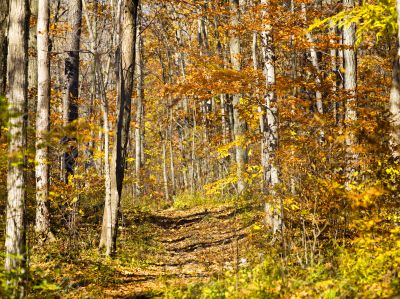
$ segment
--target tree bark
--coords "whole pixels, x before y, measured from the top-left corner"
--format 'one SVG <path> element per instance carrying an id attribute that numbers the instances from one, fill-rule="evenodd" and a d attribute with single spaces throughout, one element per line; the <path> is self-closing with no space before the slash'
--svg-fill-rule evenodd
<path id="1" fill-rule="evenodd" d="M 30 91 L 36 90 L 38 82 L 38 67 L 37 62 L 38 64 L 37 49 L 37 32 L 38 10 L 38 0 L 30 0 L 30 24 L 32 24 L 29 31 L 29 41 L 28 46 L 29 50 L 28 71 L 28 87 Z M 35 96 L 29 97 L 29 108 L 34 110 L 35 104 Z"/>
<path id="2" fill-rule="evenodd" d="M 234 129 L 234 137 L 237 144 L 235 149 L 236 153 L 237 175 L 237 190 L 239 194 L 241 194 L 246 191 L 247 185 L 245 178 L 245 170 L 247 159 L 247 150 L 244 144 L 245 135 L 247 130 L 247 124 L 241 117 L 239 110 L 241 95 L 236 93 L 233 97 L 233 107 Z M 241 58 L 240 60 L 241 50 L 240 39 L 236 28 L 235 30 L 231 30 L 230 45 L 231 62 L 234 70 L 239 71 L 241 70 Z M 231 26 L 235 28 L 240 25 L 240 9 L 239 0 L 230 0 L 231 18 Z"/>
<path id="3" fill-rule="evenodd" d="M 265 208 L 266 218 L 267 222 L 271 227 L 274 234 L 282 229 L 283 222 L 282 218 L 282 210 L 279 203 L 276 198 L 276 194 L 274 189 L 280 181 L 278 168 L 275 164 L 275 154 L 278 147 L 279 136 L 278 135 L 278 111 L 276 95 L 274 90 L 276 81 L 275 74 L 275 55 L 273 46 L 272 25 L 264 25 L 264 29 L 261 33 L 262 47 L 262 51 L 264 62 L 264 75 L 266 79 L 266 91 L 264 102 L 264 129 L 262 142 L 264 143 L 263 151 L 263 166 L 265 185 L 269 187 L 269 192 L 273 197 L 273 203 L 266 203 Z M 261 5 L 268 5 L 268 0 L 262 0 Z M 263 10 L 263 17 L 267 16 L 265 10 Z"/>
<path id="4" fill-rule="evenodd" d="M 50 114 L 50 67 L 49 44 L 49 16 L 50 6 L 48 0 L 38 0 L 39 9 L 38 14 L 37 35 L 38 63 L 37 61 L 38 73 L 38 95 L 36 121 L 36 154 L 35 158 L 36 164 L 35 170 L 36 178 L 36 199 L 37 203 L 36 212 L 36 220 L 35 229 L 42 239 L 46 240 L 51 237 L 50 230 L 50 218 L 48 206 L 49 184 L 48 141 Z"/>
<path id="5" fill-rule="evenodd" d="M 143 106 L 144 98 L 144 73 L 143 69 L 144 65 L 143 58 L 143 39 L 141 35 L 141 26 L 140 21 L 138 21 L 137 32 L 136 54 L 137 84 L 137 95 L 136 116 L 135 139 L 135 180 L 136 178 L 135 186 L 135 190 L 136 196 L 141 196 L 141 173 L 143 165 L 142 154 L 142 145 L 143 141 L 142 139 L 144 120 L 143 121 L 144 105 Z"/>
<path id="6" fill-rule="evenodd" d="M 167 138 L 168 134 L 166 129 L 164 133 L 161 131 L 163 131 L 161 127 L 160 129 L 160 135 L 162 135 L 162 161 L 163 175 L 164 193 L 166 201 L 169 201 L 170 199 L 169 189 L 168 178 L 167 159 L 167 155 L 166 150 L 167 152 L 166 146 L 167 148 Z"/>
<path id="7" fill-rule="evenodd" d="M 137 12 L 139 0 L 125 0 L 123 3 L 122 25 L 120 28 L 120 45 L 116 51 L 118 93 L 117 98 L 117 122 L 114 134 L 114 144 L 110 163 L 111 191 L 110 202 L 106 202 L 103 224 L 106 228 L 107 233 L 101 236 L 100 247 L 105 246 L 106 251 L 106 255 L 111 256 L 116 252 L 116 248 L 118 221 L 118 215 L 120 204 L 125 169 L 125 165 L 131 117 L 131 97 L 133 89 L 133 80 L 135 68 L 136 42 L 136 32 Z"/>
<path id="8" fill-rule="evenodd" d="M 338 51 L 335 44 L 337 42 L 331 37 L 330 42 L 331 47 L 330 51 L 331 71 L 334 81 L 332 85 L 331 92 L 332 96 L 335 96 L 340 87 L 340 78 L 338 65 L 337 61 L 338 57 Z M 333 110 L 335 122 L 336 125 L 341 126 L 343 118 L 342 103 L 335 99 L 332 104 L 333 104 Z M 329 29 L 329 34 L 333 36 L 337 36 L 337 30 L 336 25 L 331 22 Z"/>
<path id="9" fill-rule="evenodd" d="M 173 147 L 174 149 L 173 142 L 173 112 L 171 108 L 169 115 L 170 113 L 169 119 L 170 121 L 168 133 L 169 139 L 169 146 L 170 162 L 171 182 L 171 192 L 173 196 L 176 194 L 176 184 L 175 169 L 174 158 L 174 154 Z"/>
<path id="10" fill-rule="evenodd" d="M 346 167 L 347 183 L 348 183 L 352 180 L 352 176 L 354 172 L 354 165 L 358 157 L 354 151 L 354 147 L 357 142 L 356 135 L 353 128 L 352 129 L 354 123 L 357 119 L 356 107 L 357 101 L 356 97 L 357 81 L 357 66 L 355 46 L 355 35 L 356 27 L 355 23 L 351 23 L 350 25 L 343 28 L 343 42 L 344 46 L 343 55 L 343 59 L 345 72 L 344 81 L 344 88 L 347 94 L 345 110 L 346 137 L 347 157 L 346 161 L 347 165 Z M 344 0 L 344 6 L 350 9 L 354 7 L 354 0 Z"/>
<path id="11" fill-rule="evenodd" d="M 108 224 L 104 219 L 111 220 L 111 189 L 110 156 L 109 152 L 110 144 L 110 135 L 109 112 L 109 108 L 102 71 L 100 67 L 100 63 L 97 63 L 97 72 L 99 80 L 100 92 L 102 100 L 103 129 L 104 131 L 104 165 L 105 187 L 105 206 L 104 210 L 103 221 L 100 244 L 100 248 L 104 247 L 106 241 Z"/>
<path id="12" fill-rule="evenodd" d="M 25 273 L 26 262 L 26 247 L 25 210 L 26 188 L 25 174 L 26 164 L 26 135 L 27 121 L 28 117 L 27 110 L 28 97 L 27 93 L 28 85 L 28 63 L 29 3 L 25 0 L 14 0 L 10 2 L 10 14 L 8 34 L 8 60 L 7 64 L 8 72 L 9 92 L 8 96 L 9 102 L 9 153 L 7 183 L 7 189 L 8 193 L 7 197 L 6 234 L 5 246 L 6 250 L 5 265 L 5 271 L 14 273 L 11 283 L 14 287 L 15 297 L 23 297 L 22 277 Z"/>
<path id="13" fill-rule="evenodd" d="M 0 97 L 5 96 L 6 92 L 7 76 L 7 49 L 8 45 L 7 38 L 8 14 L 8 0 L 0 0 Z"/>
<path id="14" fill-rule="evenodd" d="M 69 3 L 69 20 L 72 30 L 67 36 L 66 47 L 67 56 L 65 60 L 65 90 L 63 98 L 63 123 L 66 134 L 62 141 L 65 149 L 63 154 L 62 165 L 62 180 L 66 183 L 68 183 L 68 177 L 73 174 L 73 172 L 75 165 L 75 160 L 77 156 L 76 138 L 72 136 L 71 132 L 72 128 L 70 127 L 78 118 L 78 107 L 79 85 L 79 73 L 80 51 L 81 28 L 82 18 L 82 0 L 71 0 Z"/>
<path id="15" fill-rule="evenodd" d="M 95 101 L 97 97 L 98 93 L 97 88 L 98 83 L 97 80 L 97 50 L 98 44 L 97 40 L 98 14 L 98 0 L 93 0 L 93 22 L 91 23 L 88 13 L 87 6 L 85 0 L 82 0 L 84 15 L 89 33 L 90 37 L 90 50 L 93 57 L 93 61 L 90 70 L 90 79 L 91 85 L 90 98 L 90 102 L 83 107 L 85 111 L 82 111 L 83 117 L 88 120 L 92 120 L 93 115 L 95 112 Z M 91 128 L 90 133 L 91 139 L 86 143 L 85 154 L 85 170 L 89 169 L 97 166 L 93 158 L 93 154 L 95 149 L 95 144 L 96 132 L 94 128 Z"/>
<path id="16" fill-rule="evenodd" d="M 390 96 L 390 109 L 391 117 L 390 121 L 391 125 L 390 144 L 391 149 L 393 158 L 398 159 L 400 155 L 399 149 L 400 141 L 400 29 L 399 29 L 397 35 L 397 49 L 393 63 L 392 84 Z M 400 26 L 400 0 L 396 0 L 397 19 L 398 29 Z"/>
<path id="17" fill-rule="evenodd" d="M 180 144 L 182 156 L 182 165 L 183 163 L 182 172 L 185 190 L 187 190 L 189 186 L 189 180 L 188 176 L 192 173 L 191 169 L 191 165 L 189 160 L 189 153 L 190 149 L 188 147 L 189 142 L 184 142 L 189 139 L 190 133 L 190 125 L 193 121 L 190 116 L 189 105 L 189 99 L 184 94 L 183 99 L 184 120 L 183 124 L 182 129 L 180 136 L 181 141 Z M 186 67 L 185 54 L 183 50 L 185 46 L 184 42 L 182 25 L 180 22 L 177 24 L 178 28 L 176 32 L 176 38 L 179 50 L 178 56 L 180 73 L 184 81 L 186 80 Z"/>

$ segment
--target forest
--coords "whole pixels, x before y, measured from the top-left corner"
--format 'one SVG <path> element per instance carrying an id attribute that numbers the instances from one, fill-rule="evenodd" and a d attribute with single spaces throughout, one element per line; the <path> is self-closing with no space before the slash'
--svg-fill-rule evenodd
<path id="1" fill-rule="evenodd" d="M 400 298 L 400 0 L 0 0 L 0 298 L 384 298 Z"/>

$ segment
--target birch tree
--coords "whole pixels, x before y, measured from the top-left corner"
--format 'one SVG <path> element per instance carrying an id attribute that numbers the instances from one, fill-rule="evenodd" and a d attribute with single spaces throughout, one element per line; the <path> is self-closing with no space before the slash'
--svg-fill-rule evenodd
<path id="1" fill-rule="evenodd" d="M 351 128 L 353 124 L 357 119 L 356 108 L 357 101 L 356 97 L 357 79 L 357 66 L 356 62 L 355 39 L 356 25 L 354 22 L 343 28 L 343 42 L 344 48 L 343 52 L 344 74 L 344 88 L 347 94 L 347 99 L 345 102 L 345 123 L 347 128 L 346 133 L 347 161 L 347 170 L 348 182 L 351 181 L 351 177 L 353 173 L 354 163 L 357 159 L 357 155 L 354 151 L 354 147 L 357 143 L 355 134 Z M 354 0 L 344 0 L 344 4 L 345 8 L 350 9 L 354 7 Z"/>
<path id="2" fill-rule="evenodd" d="M 264 62 L 264 74 L 266 81 L 266 92 L 264 100 L 264 112 L 263 127 L 264 129 L 262 143 L 264 144 L 263 149 L 263 168 L 265 184 L 270 189 L 269 192 L 274 197 L 274 201 L 276 201 L 274 189 L 280 181 L 279 178 L 278 168 L 275 164 L 275 155 L 278 145 L 278 111 L 276 95 L 274 90 L 276 81 L 275 72 L 275 55 L 273 45 L 272 25 L 266 24 L 263 31 L 261 32 L 262 48 L 262 54 Z M 278 204 L 279 203 L 275 202 L 272 205 L 266 202 L 265 209 L 267 221 L 272 228 L 273 234 L 282 228 L 282 219 Z M 262 13 L 264 17 L 268 15 L 266 10 L 268 5 L 268 0 L 262 0 L 261 4 L 265 6 Z"/>
<path id="3" fill-rule="evenodd" d="M 21 276 L 25 275 L 26 256 L 25 204 L 26 194 L 25 168 L 26 160 L 26 148 L 27 106 L 28 101 L 27 97 L 28 79 L 28 28 L 29 14 L 28 1 L 24 0 L 14 0 L 10 2 L 10 13 L 8 35 L 8 57 L 7 64 L 8 72 L 9 92 L 8 96 L 9 102 L 9 142 L 8 153 L 7 198 L 6 229 L 5 249 L 6 253 L 5 262 L 5 268 L 7 272 L 12 272 L 14 276 L 12 284 L 15 288 L 14 297 L 23 297 L 24 295 Z"/>
<path id="4" fill-rule="evenodd" d="M 244 144 L 245 134 L 247 129 L 246 122 L 241 117 L 239 109 L 241 97 L 241 94 L 233 94 L 233 106 L 234 128 L 234 134 L 236 146 L 237 182 L 238 193 L 240 194 L 244 192 L 246 188 L 245 174 L 245 170 L 247 158 L 247 150 Z M 238 32 L 238 27 L 240 24 L 240 9 L 239 0 L 230 0 L 231 18 L 231 26 L 236 29 L 230 31 L 231 36 L 230 39 L 230 47 L 231 63 L 234 70 L 239 71 L 241 70 L 241 51 L 240 38 Z"/>
<path id="5" fill-rule="evenodd" d="M 50 224 L 48 204 L 49 186 L 49 175 L 48 150 L 47 139 L 49 131 L 50 105 L 50 67 L 49 44 L 49 14 L 50 8 L 48 0 L 38 0 L 38 7 L 37 40 L 38 60 L 37 64 L 38 68 L 38 93 L 36 119 L 36 165 L 35 169 L 36 179 L 36 199 L 37 203 L 36 212 L 36 231 L 45 239 L 50 236 Z"/>

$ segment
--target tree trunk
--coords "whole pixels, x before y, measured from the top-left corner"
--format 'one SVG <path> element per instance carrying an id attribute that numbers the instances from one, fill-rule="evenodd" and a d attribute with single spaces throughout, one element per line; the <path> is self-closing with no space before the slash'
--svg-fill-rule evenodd
<path id="1" fill-rule="evenodd" d="M 82 111 L 83 117 L 89 121 L 92 121 L 93 114 L 95 113 L 95 101 L 98 95 L 97 88 L 98 83 L 97 80 L 97 50 L 98 44 L 97 40 L 98 14 L 98 0 L 93 0 L 93 23 L 91 24 L 85 0 L 82 0 L 84 15 L 89 33 L 90 37 L 90 50 L 93 57 L 93 61 L 90 70 L 90 81 L 91 85 L 90 98 L 90 102 L 84 105 L 84 111 Z M 90 133 L 91 139 L 87 142 L 85 150 L 85 170 L 89 169 L 97 166 L 93 158 L 93 154 L 95 149 L 96 130 L 91 126 Z"/>
<path id="2" fill-rule="evenodd" d="M 36 90 L 38 82 L 38 67 L 37 46 L 37 33 L 38 11 L 38 0 L 30 0 L 30 22 L 31 26 L 29 32 L 29 41 L 28 46 L 29 50 L 28 75 L 28 87 L 30 91 Z M 29 109 L 34 109 L 35 105 L 35 98 L 33 95 L 29 100 Z"/>
<path id="3" fill-rule="evenodd" d="M 340 78 L 338 65 L 337 61 L 338 55 L 338 51 L 336 47 L 336 41 L 331 37 L 330 42 L 331 47 L 330 51 L 331 71 L 334 81 L 332 85 L 331 93 L 334 98 L 336 94 L 340 87 Z M 335 122 L 336 125 L 341 126 L 343 118 L 342 106 L 343 106 L 341 102 L 335 99 L 332 104 L 333 106 L 333 110 Z M 329 27 L 329 31 L 330 35 L 335 36 L 337 35 L 337 29 L 335 24 L 331 23 Z"/>
<path id="4" fill-rule="evenodd" d="M 252 50 L 252 54 L 253 66 L 254 71 L 258 71 L 258 48 L 257 44 L 258 38 L 258 34 L 257 32 L 253 32 Z M 266 107 L 260 106 L 257 110 L 262 113 L 260 113 L 259 121 L 260 127 L 260 132 L 263 133 L 265 132 L 264 123 L 264 108 Z M 265 158 L 264 152 L 265 142 L 261 141 L 260 146 L 260 154 L 261 166 L 264 167 L 266 164 L 264 160 Z M 265 178 L 261 179 L 261 185 L 260 183 L 261 190 L 263 193 L 266 189 L 265 180 Z M 257 98 L 259 98 L 259 91 L 258 88 L 255 92 Z"/>
<path id="5" fill-rule="evenodd" d="M 183 164 L 182 171 L 185 191 L 189 186 L 189 181 L 188 176 L 190 176 L 191 170 L 191 165 L 189 162 L 189 152 L 190 150 L 187 145 L 190 142 L 184 142 L 189 139 L 190 131 L 190 123 L 191 123 L 189 107 L 189 101 L 188 97 L 184 96 L 183 97 L 184 121 L 181 136 L 181 140 L 182 164 Z M 181 23 L 178 23 L 178 28 L 176 32 L 176 37 L 180 52 L 178 54 L 180 72 L 182 77 L 185 82 L 186 78 L 186 68 L 185 53 L 183 52 L 184 46 L 183 31 Z"/>
<path id="6" fill-rule="evenodd" d="M 234 136 L 236 143 L 237 183 L 237 190 L 240 195 L 246 190 L 247 184 L 245 180 L 245 170 L 247 159 L 247 150 L 244 141 L 247 128 L 246 122 L 241 118 L 239 110 L 241 95 L 236 93 L 233 97 L 233 106 L 234 128 Z M 241 53 L 240 39 L 236 28 L 230 31 L 231 36 L 230 39 L 230 47 L 231 61 L 233 69 L 237 71 L 241 71 L 241 61 L 240 57 Z M 232 15 L 231 20 L 231 26 L 235 28 L 240 25 L 240 9 L 239 0 L 230 0 L 230 6 Z"/>
<path id="7" fill-rule="evenodd" d="M 312 66 L 313 66 L 316 73 L 315 76 L 316 76 L 315 81 L 317 89 L 315 92 L 316 102 L 316 106 L 318 113 L 322 113 L 324 112 L 322 99 L 322 92 L 319 90 L 321 81 L 320 76 L 321 72 L 318 57 L 318 55 L 314 45 L 314 39 L 310 32 L 307 32 L 306 35 L 307 40 L 310 45 L 309 52 L 310 50 L 310 59 Z M 302 2 L 302 12 L 304 16 L 305 20 L 307 20 L 307 15 L 306 4 Z"/>
<path id="8" fill-rule="evenodd" d="M 274 190 L 275 186 L 280 182 L 278 169 L 275 163 L 275 153 L 278 147 L 278 111 L 276 95 L 274 90 L 276 81 L 275 74 L 275 55 L 273 45 L 272 27 L 266 24 L 261 34 L 262 46 L 262 51 L 264 62 L 264 73 L 266 80 L 266 87 L 267 91 L 265 95 L 264 104 L 264 129 L 262 142 L 264 143 L 263 151 L 263 166 L 265 185 L 269 187 L 269 192 L 273 197 L 274 203 L 266 203 L 265 208 L 267 223 L 271 226 L 273 234 L 282 229 L 283 222 L 282 218 L 282 210 L 279 203 L 276 198 L 276 194 Z M 260 2 L 264 5 L 268 5 L 268 0 L 263 0 Z M 265 16 L 267 12 L 263 11 L 263 15 Z"/>
<path id="9" fill-rule="evenodd" d="M 8 60 L 7 64 L 8 70 L 9 94 L 8 93 L 9 105 L 9 159 L 8 164 L 7 187 L 8 194 L 7 199 L 6 232 L 5 249 L 6 253 L 5 262 L 5 271 L 14 273 L 11 283 L 15 287 L 14 292 L 15 297 L 23 297 L 22 277 L 25 273 L 26 259 L 26 242 L 25 215 L 26 183 L 25 179 L 26 153 L 26 133 L 28 115 L 27 112 L 28 64 L 28 30 L 29 12 L 28 1 L 24 0 L 14 0 L 10 2 L 10 14 L 8 34 Z"/>
<path id="10" fill-rule="evenodd" d="M 8 14 L 8 0 L 0 0 L 0 97 L 5 96 L 6 92 L 7 76 L 7 49 L 8 45 L 7 38 Z"/>
<path id="11" fill-rule="evenodd" d="M 39 0 L 38 4 L 39 8 L 38 14 L 37 35 L 38 63 L 38 95 L 36 121 L 36 158 L 35 156 L 36 165 L 35 169 L 36 173 L 36 199 L 37 203 L 36 212 L 36 223 L 35 229 L 42 239 L 47 239 L 51 237 L 50 230 L 50 222 L 48 206 L 49 184 L 48 141 L 50 113 L 50 67 L 49 44 L 49 12 L 50 8 L 48 0 Z"/>
<path id="12" fill-rule="evenodd" d="M 144 98 L 144 73 L 143 69 L 144 65 L 143 58 L 143 39 L 141 33 L 141 26 L 138 20 L 136 52 L 137 86 L 137 95 L 136 116 L 135 139 L 135 180 L 136 178 L 135 187 L 135 195 L 140 197 L 141 193 L 141 171 L 143 166 L 142 153 L 142 142 L 143 144 L 142 135 L 144 122 L 143 119 L 143 114 L 144 110 L 143 106 Z"/>
<path id="13" fill-rule="evenodd" d="M 167 148 L 166 150 L 167 142 L 167 138 L 168 134 L 166 130 L 163 134 L 162 132 L 162 128 L 160 128 L 160 134 L 163 135 L 162 138 L 162 161 L 163 175 L 163 179 L 165 198 L 168 202 L 170 198 L 169 191 L 168 176 L 167 161 L 167 152 L 166 154 Z"/>
<path id="14" fill-rule="evenodd" d="M 344 88 L 347 94 L 345 117 L 346 130 L 347 164 L 346 168 L 347 182 L 348 183 L 352 180 L 352 176 L 354 172 L 354 165 L 358 157 L 354 151 L 354 147 L 357 142 L 355 133 L 353 127 L 354 122 L 357 120 L 356 107 L 357 102 L 356 98 L 357 78 L 357 72 L 355 44 L 355 35 L 356 27 L 355 23 L 352 23 L 348 26 L 344 27 L 343 32 L 343 45 L 344 43 L 343 57 L 345 73 L 344 80 Z M 344 0 L 344 6 L 350 9 L 354 7 L 354 0 Z"/>
<path id="15" fill-rule="evenodd" d="M 68 183 L 68 177 L 73 174 L 73 172 L 75 165 L 75 160 L 77 156 L 76 138 L 72 136 L 70 127 L 72 123 L 78 119 L 78 104 L 77 102 L 79 94 L 79 72 L 80 50 L 81 25 L 82 19 L 82 0 L 71 0 L 69 3 L 69 22 L 71 22 L 72 31 L 67 34 L 66 48 L 67 56 L 65 60 L 65 92 L 63 98 L 63 121 L 64 129 L 66 129 L 66 136 L 62 138 L 62 143 L 64 146 L 64 150 L 62 162 L 62 178 L 65 183 Z"/>
<path id="16" fill-rule="evenodd" d="M 104 165 L 105 187 L 105 205 L 103 219 L 102 231 L 101 233 L 100 248 L 105 247 L 105 245 L 107 234 L 107 230 L 108 224 L 104 220 L 105 219 L 111 219 L 111 185 L 110 162 L 110 157 L 109 152 L 110 144 L 109 135 L 110 137 L 109 112 L 108 99 L 107 99 L 104 81 L 100 63 L 96 63 L 97 67 L 97 73 L 99 80 L 99 84 L 102 103 L 103 126 L 104 134 Z"/>
<path id="17" fill-rule="evenodd" d="M 170 118 L 169 116 L 170 121 L 168 133 L 169 139 L 169 147 L 170 161 L 171 181 L 171 192 L 173 196 L 176 194 L 176 184 L 175 169 L 174 158 L 174 154 L 173 147 L 174 149 L 173 142 L 173 112 L 171 108 L 170 111 Z"/>
<path id="18" fill-rule="evenodd" d="M 390 144 L 393 158 L 397 159 L 400 155 L 399 149 L 400 141 L 400 30 L 399 28 L 397 35 L 397 49 L 393 64 L 392 85 L 390 96 L 390 109 L 391 117 L 390 121 L 391 123 L 391 127 Z M 396 0 L 397 18 L 397 22 L 400 28 L 400 0 Z"/>
<path id="19" fill-rule="evenodd" d="M 110 256 L 116 252 L 116 248 L 118 221 L 118 215 L 120 204 L 125 169 L 125 165 L 131 117 L 131 98 L 133 87 L 133 80 L 135 68 L 136 42 L 136 32 L 137 10 L 139 0 L 125 0 L 123 3 L 122 25 L 120 29 L 120 47 L 118 47 L 116 55 L 117 66 L 117 78 L 118 90 L 117 113 L 117 123 L 115 129 L 114 144 L 112 153 L 110 166 L 111 186 L 111 194 L 109 203 L 106 202 L 103 224 L 106 228 L 107 233 L 101 236 L 100 247 L 105 245 L 106 251 L 106 255 Z"/>

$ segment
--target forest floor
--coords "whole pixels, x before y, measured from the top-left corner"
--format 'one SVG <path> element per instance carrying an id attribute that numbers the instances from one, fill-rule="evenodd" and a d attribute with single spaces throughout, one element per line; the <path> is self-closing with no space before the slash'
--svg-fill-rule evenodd
<path id="1" fill-rule="evenodd" d="M 259 228 L 260 215 L 253 206 L 248 204 L 240 206 L 231 204 L 225 204 L 206 208 L 202 206 L 185 209 L 170 209 L 155 211 L 126 213 L 121 229 L 121 240 L 119 244 L 119 252 L 116 258 L 112 260 L 100 256 L 95 249 L 89 249 L 73 262 L 67 263 L 63 262 L 49 267 L 47 273 L 56 273 L 55 268 L 60 269 L 59 276 L 54 282 L 61 288 L 52 294 L 65 298 L 164 298 L 168 290 L 188 287 L 192 284 L 204 282 L 213 277 L 214 279 L 225 272 L 247 264 L 254 258 L 252 249 L 260 245 Z M 35 265 L 41 268 L 47 267 L 40 262 Z"/>

